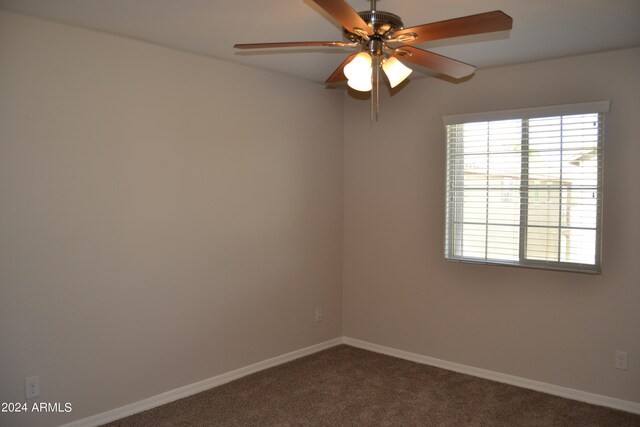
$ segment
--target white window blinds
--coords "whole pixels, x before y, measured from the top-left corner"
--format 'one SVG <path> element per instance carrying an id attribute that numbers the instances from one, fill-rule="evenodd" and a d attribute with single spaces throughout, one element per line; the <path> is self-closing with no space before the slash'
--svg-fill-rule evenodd
<path id="1" fill-rule="evenodd" d="M 497 264 L 506 264 L 597 273 L 600 269 L 600 252 L 602 204 L 603 113 L 609 110 L 609 101 L 444 117 L 447 130 L 447 169 L 445 257 L 450 260 Z"/>

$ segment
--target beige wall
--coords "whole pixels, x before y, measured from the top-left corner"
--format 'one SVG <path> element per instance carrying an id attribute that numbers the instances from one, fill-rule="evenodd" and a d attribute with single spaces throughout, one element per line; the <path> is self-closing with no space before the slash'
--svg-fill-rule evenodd
<path id="1" fill-rule="evenodd" d="M 40 375 L 43 402 L 72 402 L 74 411 L 68 415 L 0 415 L 0 425 L 58 424 L 98 413 L 342 335 L 342 247 L 343 93 L 301 80 L 137 42 L 0 12 L 0 402 L 23 401 L 25 376 Z M 314 322 L 315 306 L 324 308 L 324 322 Z"/>
<path id="2" fill-rule="evenodd" d="M 344 335 L 438 358 L 640 403 L 640 285 L 640 194 L 634 187 L 640 180 L 640 82 L 640 49 L 628 50 L 481 71 L 466 84 L 452 85 L 432 78 L 413 81 L 391 98 L 382 94 L 380 122 L 370 124 L 368 104 L 304 81 L 123 39 L 0 12 L 0 401 L 21 401 L 24 376 L 40 375 L 43 401 L 74 403 L 70 415 L 2 417 L 1 422 L 31 426 L 63 423 L 124 405 L 243 366 L 342 335 L 344 307 Z M 597 276 L 443 262 L 445 146 L 441 115 L 596 100 L 613 101 L 606 125 L 603 275 Z M 629 371 L 613 370 L 614 350 L 629 351 Z M 324 307 L 324 322 L 313 322 L 314 307 Z"/>
<path id="3" fill-rule="evenodd" d="M 370 125 L 368 104 L 345 96 L 345 186 L 344 331 L 346 336 L 450 361 L 640 403 L 640 192 L 637 187 L 640 182 L 640 84 L 638 79 L 640 48 L 479 71 L 469 82 L 453 85 L 433 78 L 413 81 L 394 96 L 382 98 L 380 121 Z M 611 99 L 611 113 L 606 116 L 604 195 L 603 272 L 600 276 L 502 267 L 450 263 L 443 261 L 445 168 L 445 132 L 441 115 L 568 103 Z M 625 371 L 613 369 L 615 350 L 629 351 L 629 369 Z"/>

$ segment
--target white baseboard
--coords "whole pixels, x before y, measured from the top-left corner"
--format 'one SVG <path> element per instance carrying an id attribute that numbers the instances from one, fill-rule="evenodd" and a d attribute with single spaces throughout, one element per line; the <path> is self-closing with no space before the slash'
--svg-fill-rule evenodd
<path id="1" fill-rule="evenodd" d="M 247 366 L 195 383 L 171 390 L 149 398 L 111 410 L 66 424 L 60 427 L 95 427 L 110 422 L 171 402 L 209 389 L 240 378 L 314 353 L 341 344 L 343 339 L 340 337 L 304 348 Z"/>
<path id="2" fill-rule="evenodd" d="M 94 427 L 135 414 L 209 389 L 240 378 L 335 346 L 343 343 L 355 347 L 415 362 L 445 369 L 550 394 L 570 399 L 621 410 L 633 413 L 640 414 L 640 403 L 628 401 L 559 386 L 443 360 L 375 344 L 348 337 L 340 337 L 266 360 L 192 384 L 171 390 L 149 398 L 105 412 L 66 424 L 60 427 Z"/>
<path id="3" fill-rule="evenodd" d="M 353 338 L 343 337 L 342 343 L 355 347 L 395 357 L 478 377 L 550 394 L 570 399 L 621 410 L 633 413 L 640 414 L 640 403 L 623 400 L 564 387 L 479 368 L 434 358 L 422 355 L 375 344 Z"/>

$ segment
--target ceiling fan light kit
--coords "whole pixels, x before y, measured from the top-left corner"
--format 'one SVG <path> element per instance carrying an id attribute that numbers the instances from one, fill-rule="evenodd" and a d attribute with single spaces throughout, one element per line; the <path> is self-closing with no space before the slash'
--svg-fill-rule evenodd
<path id="1" fill-rule="evenodd" d="M 461 79 L 475 73 L 475 67 L 471 65 L 409 45 L 412 44 L 454 37 L 510 30 L 512 26 L 512 18 L 501 11 L 495 11 L 405 28 L 401 18 L 393 13 L 376 10 L 376 0 L 370 0 L 370 11 L 357 12 L 344 0 L 312 0 L 339 23 L 348 42 L 336 41 L 235 44 L 235 48 L 246 49 L 297 47 L 349 47 L 358 48 L 361 52 L 348 56 L 325 82 L 328 84 L 345 82 L 355 90 L 365 92 L 372 91 L 372 119 L 375 99 L 375 115 L 377 119 L 378 102 L 379 70 L 382 69 L 392 88 L 397 86 L 411 74 L 412 70 L 400 61 L 407 62 L 424 67 L 437 73 L 457 79 Z"/>
<path id="2" fill-rule="evenodd" d="M 404 65 L 394 57 L 389 57 L 382 61 L 382 68 L 388 79 L 390 84 L 391 88 L 395 88 L 399 84 L 403 82 L 412 72 L 412 70 Z"/>
<path id="3" fill-rule="evenodd" d="M 344 73 L 347 79 L 347 84 L 353 89 L 364 92 L 372 90 L 372 57 L 366 52 L 359 52 L 344 68 Z"/>

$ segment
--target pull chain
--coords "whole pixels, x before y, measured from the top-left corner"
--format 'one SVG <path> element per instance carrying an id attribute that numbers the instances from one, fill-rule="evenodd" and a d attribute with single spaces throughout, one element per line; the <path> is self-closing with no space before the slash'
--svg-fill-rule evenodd
<path id="1" fill-rule="evenodd" d="M 372 85 L 371 98 L 370 96 L 371 110 L 371 122 L 378 122 L 379 106 L 379 90 L 380 68 L 380 57 L 374 55 L 373 60 Z"/>
<path id="2" fill-rule="evenodd" d="M 373 80 L 375 77 L 373 72 L 371 76 L 372 80 L 372 89 L 370 97 L 370 121 L 372 125 L 374 121 L 374 107 L 375 89 L 376 91 L 374 83 L 373 85 Z"/>
<path id="3" fill-rule="evenodd" d="M 375 95 L 376 101 L 375 99 L 376 104 L 375 109 L 375 119 L 376 123 L 378 121 L 379 105 L 379 88 L 380 66 L 380 57 L 376 57 L 375 62 L 376 66 L 375 67 Z"/>

